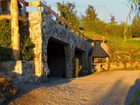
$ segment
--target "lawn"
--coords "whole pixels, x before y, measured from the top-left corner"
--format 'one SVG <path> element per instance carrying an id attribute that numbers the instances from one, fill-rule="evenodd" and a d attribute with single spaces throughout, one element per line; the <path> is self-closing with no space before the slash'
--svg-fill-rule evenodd
<path id="1" fill-rule="evenodd" d="M 89 37 L 93 37 L 91 36 L 95 37 L 104 38 L 108 41 L 106 42 L 111 44 L 113 48 L 115 48 L 116 51 L 124 51 L 125 48 L 129 49 L 133 49 L 136 50 L 137 54 L 136 60 L 140 61 L 140 40 L 135 40 L 131 38 L 128 38 L 127 41 L 124 41 L 124 39 L 120 37 L 117 37 L 117 35 L 114 36 L 110 35 L 102 35 L 96 34 L 93 32 L 85 32 L 85 34 Z"/>

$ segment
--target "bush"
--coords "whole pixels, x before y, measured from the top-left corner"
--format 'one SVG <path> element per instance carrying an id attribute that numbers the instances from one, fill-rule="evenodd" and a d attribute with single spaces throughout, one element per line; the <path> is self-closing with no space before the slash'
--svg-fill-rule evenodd
<path id="1" fill-rule="evenodd" d="M 9 23 L 12 23 L 8 20 L 0 20 L 0 61 L 7 61 L 12 60 L 12 56 L 11 41 L 11 24 Z M 34 59 L 34 55 L 33 51 L 34 45 L 31 41 L 29 37 L 28 24 L 28 22 L 19 22 L 19 26 L 20 40 L 21 44 L 20 42 L 20 50 L 21 54 L 20 56 L 21 58 L 19 59 L 26 61 L 32 60 Z"/>
<path id="2" fill-rule="evenodd" d="M 7 20 L 0 20 L 0 61 L 3 61 L 12 60 L 12 56 L 11 43 L 11 25 L 10 24 L 11 22 Z"/>
<path id="3" fill-rule="evenodd" d="M 29 36 L 29 29 L 28 31 L 29 26 L 28 22 L 22 23 L 24 22 L 19 22 L 19 26 L 20 28 L 19 32 L 21 36 L 20 38 L 22 39 L 20 39 L 21 43 L 20 46 L 21 60 L 28 61 L 35 59 L 34 58 L 34 54 L 33 51 L 34 53 L 33 49 L 35 46 L 31 41 L 30 37 Z"/>

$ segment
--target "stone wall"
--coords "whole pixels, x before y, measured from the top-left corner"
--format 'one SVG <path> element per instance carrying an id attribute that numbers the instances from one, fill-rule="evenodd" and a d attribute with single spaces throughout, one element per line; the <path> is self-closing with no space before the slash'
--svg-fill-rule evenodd
<path id="1" fill-rule="evenodd" d="M 35 78 L 34 67 L 34 62 L 32 61 L 25 61 L 27 62 L 23 61 L 10 61 L 6 62 L 0 62 L 0 77 L 5 77 L 12 81 L 23 82 L 33 82 Z M 20 73 L 15 71 L 21 71 Z M 19 68 L 18 69 L 18 70 L 15 69 Z"/>
<path id="2" fill-rule="evenodd" d="M 37 11 L 31 12 L 30 11 L 28 16 L 29 24 L 30 37 L 32 41 L 35 45 L 34 51 L 35 55 L 34 64 L 27 62 L 19 61 L 1 62 L 1 64 L 0 65 L 10 72 L 9 74 L 12 74 L 12 77 L 19 77 L 19 80 L 24 81 L 28 81 L 30 77 L 31 79 L 33 75 L 33 74 L 37 77 L 47 76 L 49 71 L 47 57 L 47 51 L 48 43 L 50 38 L 53 38 L 58 40 L 66 45 L 64 49 L 65 50 L 66 60 L 66 76 L 67 78 L 71 78 L 73 74 L 74 65 L 73 60 L 75 56 L 75 52 L 78 48 L 81 52 L 82 50 L 83 69 L 85 73 L 89 73 L 91 70 L 91 56 L 90 52 L 92 47 L 91 48 L 91 43 L 88 42 L 84 39 L 69 30 L 65 27 L 61 25 L 55 20 L 50 16 L 48 16 L 46 12 L 42 12 L 42 8 L 40 4 L 40 0 L 36 0 L 38 1 L 34 3 L 28 3 L 30 7 L 31 6 L 35 6 L 37 7 Z M 16 61 L 20 59 L 20 39 L 18 21 L 18 9 L 17 0 L 12 0 L 10 8 L 11 14 L 11 35 L 12 39 L 11 44 L 13 51 L 13 55 Z"/>
<path id="3" fill-rule="evenodd" d="M 47 71 L 49 70 L 47 62 L 47 48 L 49 39 L 52 38 L 56 39 L 66 44 L 67 45 L 65 49 L 66 57 L 66 76 L 67 78 L 71 78 L 72 76 L 72 71 L 74 66 L 73 61 L 74 56 L 75 58 L 75 49 L 79 49 L 83 51 L 83 68 L 87 74 L 88 73 L 91 71 L 91 58 L 90 54 L 89 54 L 92 47 L 91 48 L 91 43 L 90 43 L 83 39 L 78 36 L 69 30 L 65 27 L 61 25 L 56 21 L 52 19 L 52 17 L 45 12 L 43 12 L 42 15 L 42 28 L 43 50 L 43 66 L 45 71 Z"/>
<path id="4" fill-rule="evenodd" d="M 87 48 L 90 49 L 88 48 L 92 46 L 87 43 L 89 42 L 87 42 L 82 38 L 81 38 L 77 35 L 72 32 L 63 26 L 58 23 L 57 21 L 53 20 L 51 16 L 45 14 L 48 14 L 44 12 L 42 14 L 43 23 L 42 21 L 42 27 L 43 37 L 47 38 L 47 40 L 50 36 L 51 37 L 55 38 L 67 44 L 73 44 L 74 46 L 75 47 L 76 47 L 84 51 L 88 50 L 87 49 Z"/>
<path id="5" fill-rule="evenodd" d="M 140 62 L 127 63 L 126 68 L 124 68 L 124 64 L 120 63 L 117 63 L 113 62 L 115 63 L 110 63 L 110 70 L 139 70 L 140 68 Z"/>
<path id="6" fill-rule="evenodd" d="M 140 62 L 128 63 L 127 62 L 126 68 L 124 68 L 124 64 L 120 63 L 117 63 L 113 62 L 115 63 L 109 62 L 111 63 L 107 62 L 103 62 L 105 63 L 98 63 L 94 64 L 94 68 L 96 72 L 106 71 L 107 69 L 107 71 L 110 70 L 140 70 Z M 102 65 L 102 66 L 101 67 L 101 65 Z"/>

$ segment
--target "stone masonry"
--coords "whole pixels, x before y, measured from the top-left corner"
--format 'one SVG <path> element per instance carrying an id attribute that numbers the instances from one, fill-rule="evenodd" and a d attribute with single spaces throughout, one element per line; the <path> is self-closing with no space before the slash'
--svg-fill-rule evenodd
<path id="1" fill-rule="evenodd" d="M 40 1 L 41 0 L 37 0 L 39 1 L 34 4 L 33 3 L 29 3 L 29 6 L 35 6 L 33 5 L 37 6 L 37 11 L 33 12 L 29 12 L 29 21 L 30 25 L 29 29 L 30 33 L 30 37 L 32 41 L 35 45 L 34 52 L 35 56 L 34 61 L 35 59 L 35 75 L 39 77 L 43 74 L 43 71 L 42 66 L 43 66 L 42 61 L 42 38 L 41 25 L 42 21 L 41 12 L 41 7 L 38 6 Z"/>
<path id="2" fill-rule="evenodd" d="M 90 43 L 89 43 L 72 32 L 71 32 L 67 29 L 61 25 L 57 22 L 52 19 L 51 16 L 47 15 L 46 14 L 48 13 L 44 12 L 42 14 L 42 31 L 43 39 L 42 37 L 43 41 L 42 40 L 43 44 L 43 61 L 44 69 L 49 70 L 47 66 L 47 44 L 50 38 L 54 38 L 63 42 L 67 44 L 69 46 L 65 47 L 66 57 L 66 73 L 67 71 L 66 76 L 67 78 L 71 78 L 72 77 L 73 63 L 72 61 L 75 55 L 75 48 L 81 49 L 84 53 L 83 56 L 84 60 L 83 65 L 84 71 L 85 69 L 88 73 L 89 71 L 87 70 L 91 70 L 91 66 L 90 68 L 91 63 L 89 53 L 91 49 L 91 47 Z"/>
<path id="3" fill-rule="evenodd" d="M 52 38 L 56 39 L 67 44 L 66 48 L 65 46 L 66 58 L 66 76 L 67 78 L 71 78 L 72 77 L 73 63 L 72 61 L 75 55 L 75 48 L 81 49 L 84 53 L 83 57 L 85 61 L 84 60 L 83 67 L 85 71 L 86 69 L 88 73 L 89 71 L 87 70 L 91 70 L 91 63 L 89 53 L 91 49 L 91 45 L 86 41 L 82 38 L 81 38 L 72 32 L 71 32 L 66 28 L 61 25 L 57 22 L 50 17 L 52 16 L 47 15 L 46 11 L 42 12 L 40 9 L 40 4 L 36 4 L 39 2 L 35 2 L 37 3 L 32 4 L 37 6 L 37 11 L 30 13 L 29 13 L 30 31 L 31 35 L 30 35 L 32 40 L 36 46 L 35 51 L 35 67 L 36 76 L 47 75 L 47 74 L 49 71 L 48 65 L 47 62 L 47 48 L 49 39 Z"/>
<path id="4" fill-rule="evenodd" d="M 77 48 L 78 49 L 81 51 L 82 51 L 82 66 L 85 73 L 90 73 L 91 71 L 91 56 L 90 52 L 92 48 L 91 43 L 86 41 L 86 39 L 82 38 L 71 31 L 65 27 L 61 25 L 57 21 L 53 19 L 51 15 L 47 15 L 48 13 L 47 14 L 48 11 L 41 5 L 41 1 L 39 0 L 37 0 L 33 2 L 29 2 L 28 5 L 29 6 L 35 6 L 37 7 L 37 11 L 31 12 L 31 10 L 28 14 L 29 26 L 30 37 L 32 41 L 35 45 L 34 52 L 35 56 L 34 61 L 34 65 L 33 67 L 29 67 L 30 64 L 26 63 L 21 62 L 23 61 L 18 61 L 20 57 L 20 36 L 18 32 L 19 31 L 18 22 L 18 11 L 17 0 L 11 0 L 11 28 L 12 42 L 13 54 L 16 60 L 13 67 L 14 67 L 14 70 L 17 74 L 22 75 L 22 79 L 25 75 L 25 77 L 37 77 L 38 79 L 41 77 L 47 77 L 47 76 L 50 71 L 49 72 L 48 61 L 48 55 L 47 51 L 48 45 L 50 38 L 56 39 L 57 40 L 61 42 L 66 44 L 65 48 L 64 46 L 65 53 L 66 65 L 66 78 L 72 78 L 73 76 L 74 64 L 73 60 L 75 56 L 75 52 Z M 33 72 L 29 72 L 30 71 L 35 71 Z M 34 76 L 32 76 L 33 73 L 34 73 Z M 26 73 L 24 72 L 29 71 Z M 31 73 L 31 76 L 29 76 L 30 74 Z M 25 0 L 21 0 L 23 1 Z M 24 64 L 24 68 L 23 66 Z"/>

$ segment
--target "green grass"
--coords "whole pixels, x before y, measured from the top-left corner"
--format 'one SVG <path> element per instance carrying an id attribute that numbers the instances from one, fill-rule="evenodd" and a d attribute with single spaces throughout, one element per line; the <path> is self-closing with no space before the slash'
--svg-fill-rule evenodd
<path id="1" fill-rule="evenodd" d="M 111 44 L 113 48 L 116 48 L 114 49 L 118 51 L 122 51 L 125 49 L 123 48 L 128 48 L 135 49 L 139 54 L 136 59 L 139 61 L 140 61 L 140 40 L 133 40 L 129 38 L 130 39 L 127 39 L 126 43 L 123 38 L 119 37 L 118 38 L 116 34 L 116 36 L 108 35 L 100 35 L 93 32 L 85 32 L 85 34 L 89 37 L 93 36 L 94 37 L 104 38 L 103 37 L 107 40 L 107 42 Z"/>

